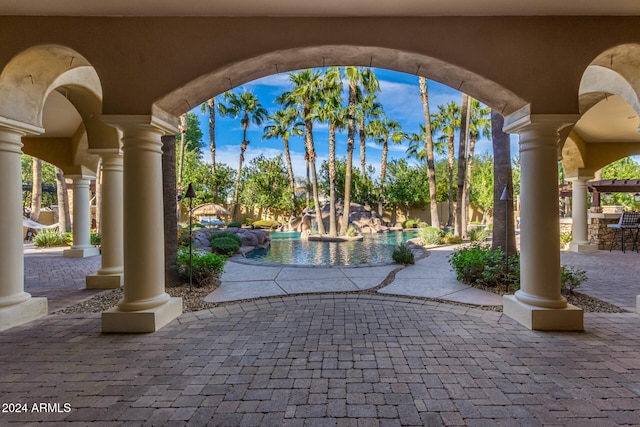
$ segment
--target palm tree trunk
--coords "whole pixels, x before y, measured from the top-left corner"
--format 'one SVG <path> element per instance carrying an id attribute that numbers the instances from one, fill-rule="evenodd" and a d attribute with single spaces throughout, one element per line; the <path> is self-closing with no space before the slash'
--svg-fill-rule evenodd
<path id="1" fill-rule="evenodd" d="M 216 163 L 216 153 L 215 130 L 215 98 L 211 98 L 207 101 L 209 110 L 209 128 L 210 144 L 211 162 L 211 167 L 212 175 L 215 175 Z M 216 192 L 214 188 L 214 193 Z"/>
<path id="2" fill-rule="evenodd" d="M 474 155 L 475 146 L 477 138 L 476 134 L 471 134 L 469 138 L 469 148 L 467 156 L 467 168 L 465 186 L 465 202 L 467 207 L 471 206 L 470 205 L 470 182 L 471 178 Z M 466 216 L 465 221 L 466 225 L 469 223 L 468 219 L 468 209 L 462 213 Z"/>
<path id="3" fill-rule="evenodd" d="M 448 200 L 448 216 L 447 227 L 453 225 L 454 220 L 453 197 L 453 181 L 454 159 L 455 154 L 454 139 L 454 135 L 451 133 L 448 137 Z"/>
<path id="4" fill-rule="evenodd" d="M 347 155 L 345 171 L 344 205 L 343 210 L 343 214 L 341 226 L 341 234 L 346 234 L 349 225 L 351 197 L 352 175 L 352 162 L 355 138 L 355 125 L 356 91 L 356 85 L 355 81 L 351 81 L 350 83 L 348 107 L 348 122 Z"/>
<path id="5" fill-rule="evenodd" d="M 330 200 L 329 230 L 329 237 L 337 237 L 336 212 L 335 181 L 336 179 L 335 156 L 335 125 L 332 123 L 329 128 L 329 178 Z"/>
<path id="6" fill-rule="evenodd" d="M 180 147 L 180 152 L 178 172 L 178 180 L 177 184 L 180 185 L 182 184 L 183 165 L 186 145 L 187 118 L 186 113 L 180 116 L 180 124 L 179 128 L 181 136 Z"/>
<path id="7" fill-rule="evenodd" d="M 467 229 L 465 212 L 467 208 L 465 196 L 466 194 L 465 186 L 466 182 L 466 150 L 469 131 L 469 127 L 471 99 L 467 94 L 463 93 L 462 98 L 461 110 L 460 135 L 458 156 L 457 196 L 456 212 L 455 225 L 455 235 L 465 239 L 466 235 L 466 229 Z"/>
<path id="8" fill-rule="evenodd" d="M 284 137 L 283 140 L 284 149 L 288 175 L 290 183 L 292 203 L 292 208 L 291 215 L 292 219 L 295 215 L 295 180 L 292 167 L 292 163 L 290 153 L 288 141 L 288 137 Z"/>
<path id="9" fill-rule="evenodd" d="M 164 247 L 165 269 L 165 281 L 167 285 L 177 284 L 179 280 L 177 270 L 173 268 L 176 263 L 178 246 L 178 242 L 176 233 L 178 221 L 178 215 L 176 207 L 177 196 L 176 191 L 176 139 L 175 135 L 167 135 L 161 137 L 162 143 L 162 168 L 163 190 L 164 233 L 165 244 Z"/>
<path id="10" fill-rule="evenodd" d="M 317 177 L 315 159 L 315 152 L 312 133 L 312 124 L 311 120 L 305 120 L 305 142 L 309 159 L 309 164 L 311 172 L 313 198 L 315 207 L 317 227 L 318 227 L 318 233 L 322 235 L 326 234 L 324 226 L 318 192 Z M 308 118 L 308 111 L 304 116 Z"/>
<path id="11" fill-rule="evenodd" d="M 237 215 L 238 215 L 239 201 L 239 192 L 242 174 L 242 170 L 244 159 L 244 154 L 249 143 L 245 138 L 241 145 L 241 152 L 239 158 L 239 164 L 238 168 L 234 194 L 234 205 L 232 215 L 233 220 L 236 221 L 238 220 Z"/>
<path id="12" fill-rule="evenodd" d="M 64 233 L 70 231 L 71 231 L 71 220 L 69 208 L 69 202 L 67 189 L 63 171 L 57 167 L 55 168 L 56 176 L 58 205 L 59 223 L 59 230 Z"/>
<path id="13" fill-rule="evenodd" d="M 434 149 L 431 131 L 431 125 L 429 108 L 427 84 L 426 78 L 422 77 L 419 77 L 419 84 L 424 116 L 425 126 L 426 161 L 427 165 L 427 173 L 429 189 L 431 225 L 436 228 L 440 229 L 440 224 L 437 200 L 437 189 L 435 169 Z"/>
<path id="14" fill-rule="evenodd" d="M 508 134 L 502 132 L 504 122 L 504 118 L 498 113 L 492 110 L 491 116 L 492 136 L 492 141 L 494 156 L 494 222 L 492 244 L 493 251 L 499 248 L 505 250 L 508 248 L 516 249 L 514 222 L 513 201 L 504 201 L 500 200 L 505 185 L 510 191 L 513 189 L 510 148 L 510 139 Z"/>
<path id="15" fill-rule="evenodd" d="M 360 159 L 361 167 L 363 182 L 366 182 L 367 178 L 366 173 L 366 140 L 365 127 L 364 129 L 365 124 L 364 115 L 360 119 L 359 128 L 360 150 Z"/>
<path id="16" fill-rule="evenodd" d="M 380 194 L 378 206 L 378 212 L 382 217 L 383 213 L 383 203 L 384 183 L 386 175 L 386 170 L 388 151 L 388 140 L 385 139 L 383 145 L 381 161 L 380 185 Z"/>
<path id="17" fill-rule="evenodd" d="M 32 157 L 32 187 L 31 210 L 30 217 L 32 220 L 37 222 L 39 219 L 42 203 L 42 160 L 36 157 Z"/>

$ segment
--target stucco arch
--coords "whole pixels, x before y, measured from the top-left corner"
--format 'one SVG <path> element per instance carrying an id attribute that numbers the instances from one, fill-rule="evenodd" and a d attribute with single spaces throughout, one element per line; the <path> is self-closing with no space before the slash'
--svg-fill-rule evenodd
<path id="1" fill-rule="evenodd" d="M 154 113 L 164 118 L 180 115 L 210 98 L 240 85 L 265 76 L 308 68 L 331 66 L 363 66 L 387 69 L 426 77 L 465 92 L 504 115 L 510 114 L 526 105 L 526 101 L 514 93 L 495 82 L 458 66 L 433 57 L 394 49 L 371 46 L 336 45 L 305 47 L 275 51 L 251 58 L 239 61 L 201 76 L 164 96 L 154 103 Z"/>

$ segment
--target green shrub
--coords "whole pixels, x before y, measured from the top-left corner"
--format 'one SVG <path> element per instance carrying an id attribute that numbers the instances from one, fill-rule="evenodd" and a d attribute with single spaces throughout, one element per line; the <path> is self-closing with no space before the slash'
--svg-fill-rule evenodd
<path id="1" fill-rule="evenodd" d="M 66 231 L 68 232 L 63 233 L 64 239 L 64 244 L 68 246 L 74 245 L 73 244 L 73 233 L 70 231 Z"/>
<path id="2" fill-rule="evenodd" d="M 349 237 L 354 237 L 357 233 L 354 227 L 350 225 L 346 231 L 345 235 Z"/>
<path id="3" fill-rule="evenodd" d="M 254 220 L 250 217 L 245 217 L 243 220 L 243 224 L 248 226 L 252 225 L 253 221 Z"/>
<path id="4" fill-rule="evenodd" d="M 200 223 L 193 223 L 192 226 L 192 230 L 198 229 L 202 229 L 207 227 L 206 226 Z"/>
<path id="5" fill-rule="evenodd" d="M 181 228 L 178 229 L 178 246 L 180 247 L 184 247 L 188 248 L 189 247 L 190 239 L 190 234 L 188 226 L 187 227 Z"/>
<path id="6" fill-rule="evenodd" d="M 418 232 L 418 236 L 422 241 L 423 245 L 437 245 L 442 243 L 442 239 L 443 235 L 442 231 L 437 228 L 433 227 L 426 227 L 424 228 L 420 228 Z"/>
<path id="7" fill-rule="evenodd" d="M 209 235 L 208 239 L 210 243 L 217 239 L 224 238 L 230 238 L 236 241 L 240 247 L 242 244 L 242 238 L 236 234 L 232 232 L 225 231 L 221 231 L 219 232 L 215 232 Z"/>
<path id="8" fill-rule="evenodd" d="M 491 236 L 491 234 L 490 230 L 482 228 L 473 228 L 469 233 L 469 238 L 471 242 L 482 242 L 484 241 Z"/>
<path id="9" fill-rule="evenodd" d="M 567 290 L 568 292 L 572 293 L 574 289 L 578 288 L 583 282 L 587 280 L 586 272 L 582 270 L 568 266 L 563 265 L 561 268 L 561 289 Z"/>
<path id="10" fill-rule="evenodd" d="M 33 239 L 33 244 L 37 247 L 43 247 L 66 246 L 65 235 L 58 230 L 50 229 L 41 229 L 36 234 Z"/>
<path id="11" fill-rule="evenodd" d="M 422 228 L 429 227 L 429 224 L 426 222 L 422 221 L 418 221 L 417 224 L 417 228 Z"/>
<path id="12" fill-rule="evenodd" d="M 218 277 L 222 273 L 226 261 L 226 257 L 213 253 L 197 251 L 193 251 L 193 258 L 190 264 L 190 258 L 189 250 L 185 248 L 180 248 L 177 255 L 177 263 L 175 267 L 182 281 L 188 281 L 190 277 L 190 265 L 192 266 L 192 272 L 193 283 L 197 286 L 204 286 L 210 283 Z"/>
<path id="13" fill-rule="evenodd" d="M 90 234 L 90 244 L 94 246 L 101 246 L 102 237 L 101 234 L 100 234 L 95 231 L 91 231 Z"/>
<path id="14" fill-rule="evenodd" d="M 508 272 L 506 266 L 504 253 L 500 250 L 493 250 L 487 245 L 483 245 L 475 243 L 470 246 L 460 249 L 449 256 L 449 262 L 456 274 L 457 279 L 463 283 L 481 285 L 493 287 L 501 285 L 509 286 L 513 289 L 519 289 L 519 254 L 509 255 L 508 266 Z"/>
<path id="15" fill-rule="evenodd" d="M 417 228 L 418 226 L 419 220 L 415 219 L 407 219 L 402 223 L 402 227 L 406 229 Z"/>
<path id="16" fill-rule="evenodd" d="M 212 252 L 223 255 L 230 256 L 240 249 L 240 244 L 234 239 L 230 237 L 221 237 L 215 239 L 211 241 L 211 248 Z"/>
<path id="17" fill-rule="evenodd" d="M 242 223 L 240 222 L 232 222 L 227 225 L 228 228 L 240 228 L 242 227 Z"/>
<path id="18" fill-rule="evenodd" d="M 392 258 L 396 263 L 405 265 L 414 264 L 415 260 L 414 254 L 409 248 L 406 243 L 399 243 L 394 249 L 392 256 Z"/>
<path id="19" fill-rule="evenodd" d="M 254 228 L 261 229 L 273 229 L 277 228 L 280 224 L 277 221 L 273 220 L 258 220 L 260 221 L 256 221 L 252 224 Z"/>
<path id="20" fill-rule="evenodd" d="M 570 232 L 566 232 L 564 233 L 560 233 L 560 247 L 561 249 L 571 242 L 572 238 L 572 233 Z"/>
<path id="21" fill-rule="evenodd" d="M 456 235 L 448 233 L 444 235 L 443 242 L 446 244 L 458 244 L 462 243 L 462 239 L 460 236 L 456 236 Z"/>

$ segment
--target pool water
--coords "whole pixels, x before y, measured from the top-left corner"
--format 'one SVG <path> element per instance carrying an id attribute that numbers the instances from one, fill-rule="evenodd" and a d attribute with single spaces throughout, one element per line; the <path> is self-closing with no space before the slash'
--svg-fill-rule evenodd
<path id="1" fill-rule="evenodd" d="M 246 257 L 263 262 L 278 264 L 309 265 L 324 265 L 328 266 L 341 265 L 376 264 L 392 262 L 392 254 L 395 246 L 417 236 L 417 231 L 407 231 L 376 234 L 364 234 L 364 240 L 349 242 L 332 242 L 300 241 L 300 233 L 284 232 L 277 232 L 271 233 L 271 246 L 265 249 L 253 251 Z"/>

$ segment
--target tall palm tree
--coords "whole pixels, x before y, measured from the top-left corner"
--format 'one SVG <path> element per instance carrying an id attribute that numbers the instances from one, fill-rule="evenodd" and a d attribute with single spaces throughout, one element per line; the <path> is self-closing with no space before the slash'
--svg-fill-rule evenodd
<path id="1" fill-rule="evenodd" d="M 374 72 L 368 68 L 350 66 L 345 68 L 345 74 L 349 83 L 349 90 L 347 112 L 347 159 L 345 171 L 344 206 L 341 229 L 342 233 L 346 233 L 349 225 L 351 194 L 352 172 L 352 161 L 355 137 L 356 101 L 359 93 L 361 99 L 364 92 L 371 96 L 380 91 L 380 87 L 379 82 Z"/>
<path id="2" fill-rule="evenodd" d="M 180 134 L 180 152 L 179 157 L 178 176 L 178 180 L 177 185 L 180 186 L 182 182 L 183 168 L 184 159 L 187 142 L 186 140 L 187 126 L 187 113 L 185 113 L 180 116 L 179 130 Z"/>
<path id="3" fill-rule="evenodd" d="M 478 137 L 483 136 L 487 138 L 491 138 L 491 109 L 488 107 L 483 107 L 478 100 L 472 99 L 469 130 L 469 146 L 467 156 L 467 168 L 465 188 L 465 197 L 466 205 L 469 206 L 470 202 L 470 182 L 473 164 L 475 147 Z M 468 211 L 464 212 L 468 214 Z"/>
<path id="4" fill-rule="evenodd" d="M 427 166 L 427 175 L 429 188 L 431 223 L 432 226 L 439 229 L 440 225 L 439 215 L 436 195 L 437 191 L 435 168 L 434 146 L 432 136 L 428 96 L 428 87 L 426 78 L 419 76 L 419 85 L 421 100 L 423 106 L 424 126 L 422 127 L 425 144 L 425 155 Z"/>
<path id="5" fill-rule="evenodd" d="M 239 95 L 232 92 L 226 92 L 223 96 L 226 104 L 218 104 L 219 110 L 222 115 L 236 118 L 241 117 L 240 121 L 243 133 L 243 139 L 240 148 L 239 164 L 235 186 L 234 199 L 233 216 L 234 220 L 237 219 L 238 210 L 239 190 L 241 179 L 245 151 L 250 142 L 247 138 L 247 132 L 250 122 L 261 125 L 268 113 L 266 109 L 262 106 L 258 98 L 250 91 L 245 91 Z"/>
<path id="6" fill-rule="evenodd" d="M 468 211 L 465 195 L 466 195 L 466 190 L 465 186 L 467 181 L 466 177 L 467 169 L 467 144 L 469 131 L 471 108 L 471 98 L 465 93 L 463 93 L 460 111 L 460 129 L 458 158 L 457 195 L 457 199 L 455 218 L 455 235 L 465 239 L 466 235 L 466 222 L 467 216 L 466 211 Z"/>
<path id="7" fill-rule="evenodd" d="M 320 104 L 315 115 L 320 121 L 328 123 L 329 127 L 329 161 L 328 165 L 329 173 L 329 197 L 330 201 L 329 226 L 329 237 L 335 237 L 338 235 L 338 231 L 336 221 L 336 192 L 335 188 L 336 176 L 336 152 L 335 148 L 336 144 L 336 130 L 344 127 L 346 122 L 346 111 L 342 108 L 341 85 L 339 68 L 329 68 L 323 77 L 323 95 L 320 99 Z M 345 230 L 341 228 L 343 234 Z"/>
<path id="8" fill-rule="evenodd" d="M 457 103 L 452 101 L 443 106 L 439 104 L 438 109 L 438 113 L 432 114 L 433 129 L 438 130 L 442 135 L 442 139 L 446 140 L 448 149 L 447 151 L 448 179 L 448 184 L 449 188 L 448 197 L 449 211 L 447 225 L 450 226 L 453 224 L 453 176 L 455 152 L 454 139 L 456 130 L 460 128 L 460 108 Z"/>
<path id="9" fill-rule="evenodd" d="M 205 102 L 201 106 L 201 111 L 204 115 L 208 110 L 209 116 L 209 129 L 210 143 L 211 165 L 211 169 L 212 175 L 215 175 L 216 161 L 216 153 L 215 130 L 215 97 L 212 97 Z"/>
<path id="10" fill-rule="evenodd" d="M 409 135 L 402 131 L 400 124 L 394 120 L 390 120 L 385 116 L 382 117 L 371 122 L 368 129 L 368 133 L 372 136 L 377 143 L 382 144 L 382 152 L 380 178 L 380 191 L 379 212 L 382 216 L 383 199 L 384 185 L 386 173 L 387 160 L 390 140 L 392 144 L 399 144 L 406 140 L 410 139 Z"/>
<path id="11" fill-rule="evenodd" d="M 32 190 L 31 207 L 30 218 L 35 221 L 38 221 L 40 215 L 42 203 L 42 160 L 36 157 L 32 157 Z"/>
<path id="12" fill-rule="evenodd" d="M 59 223 L 58 221 L 59 230 L 64 233 L 65 232 L 71 231 L 71 219 L 69 207 L 69 201 L 65 178 L 62 170 L 56 166 L 55 168 L 58 205 Z"/>
<path id="13" fill-rule="evenodd" d="M 495 111 L 491 111 L 491 117 L 492 139 L 494 158 L 494 222 L 492 244 L 493 251 L 500 248 L 504 251 L 509 248 L 516 248 L 514 221 L 513 202 L 505 201 L 500 200 L 505 185 L 509 191 L 513 191 L 513 186 L 509 135 L 503 132 L 504 118 Z"/>
<path id="14" fill-rule="evenodd" d="M 366 132 L 367 120 L 377 118 L 382 112 L 382 106 L 376 99 L 376 94 L 372 95 L 366 95 L 360 102 L 357 111 L 357 115 L 359 123 L 360 158 L 361 168 L 363 180 L 367 181 L 366 166 Z"/>
<path id="15" fill-rule="evenodd" d="M 316 166 L 316 155 L 313 138 L 313 126 L 312 107 L 315 105 L 318 94 L 322 87 L 321 73 L 319 71 L 307 70 L 303 70 L 296 73 L 289 73 L 289 79 L 293 86 L 292 91 L 284 93 L 280 98 L 282 105 L 289 107 L 294 106 L 298 108 L 305 125 L 305 154 L 308 164 L 308 168 L 311 172 L 312 182 L 312 189 L 317 221 L 318 233 L 325 234 L 325 230 L 321 210 L 319 199 Z"/>
<path id="16" fill-rule="evenodd" d="M 286 108 L 278 111 L 268 117 L 273 124 L 265 127 L 264 132 L 263 139 L 281 138 L 283 142 L 288 175 L 290 183 L 292 202 L 292 206 L 295 206 L 295 181 L 289 147 L 289 140 L 291 136 L 300 136 L 304 135 L 303 127 L 303 123 L 297 120 L 299 116 L 298 111 L 294 108 Z M 294 215 L 295 207 L 292 211 L 292 216 Z"/>

